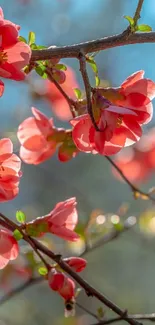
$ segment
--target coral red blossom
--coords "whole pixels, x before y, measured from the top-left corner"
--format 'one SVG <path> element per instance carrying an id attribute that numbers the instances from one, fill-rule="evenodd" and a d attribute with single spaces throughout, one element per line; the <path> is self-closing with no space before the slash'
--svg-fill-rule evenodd
<path id="1" fill-rule="evenodd" d="M 19 247 L 17 242 L 13 236 L 9 231 L 4 229 L 0 229 L 0 269 L 3 269 L 9 262 L 10 261 L 16 259 L 19 253 Z"/>
<path id="2" fill-rule="evenodd" d="M 29 46 L 23 42 L 19 41 L 18 37 L 18 33 L 20 28 L 18 25 L 16 25 L 10 21 L 4 19 L 3 11 L 1 7 L 0 9 L 0 76 L 4 78 L 7 78 L 19 81 L 24 79 L 25 78 L 25 74 L 21 71 L 29 62 L 31 55 L 31 50 Z M 3 82 L 1 80 L 0 82 L 0 96 L 3 94 L 4 86 Z"/>
<path id="3" fill-rule="evenodd" d="M 77 201 L 76 203 L 76 198 L 71 198 L 67 200 L 62 202 L 59 202 L 52 211 L 48 214 L 42 217 L 37 218 L 31 222 L 27 223 L 26 230 L 28 234 L 31 234 L 32 230 L 36 236 L 41 236 L 45 233 L 49 232 L 54 234 L 57 236 L 69 241 L 75 241 L 79 239 L 79 237 L 74 231 L 78 221 L 78 215 L 76 207 Z"/>
<path id="4" fill-rule="evenodd" d="M 21 165 L 21 161 L 19 157 L 15 154 L 13 154 L 13 146 L 11 140 L 7 138 L 5 138 L 0 140 L 0 202 L 4 202 L 13 199 L 18 194 L 19 190 L 19 181 L 22 174 L 20 171 Z"/>

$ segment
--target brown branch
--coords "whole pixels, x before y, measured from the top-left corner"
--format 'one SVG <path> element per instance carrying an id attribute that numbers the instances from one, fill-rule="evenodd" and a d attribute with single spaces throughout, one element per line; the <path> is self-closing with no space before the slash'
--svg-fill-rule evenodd
<path id="1" fill-rule="evenodd" d="M 91 86 L 89 80 L 89 78 L 87 72 L 86 64 L 86 60 L 85 56 L 83 52 L 80 52 L 79 55 L 80 69 L 84 84 L 85 88 L 86 95 L 87 101 L 87 110 L 88 112 L 95 129 L 98 131 L 100 131 L 97 125 L 93 114 L 92 107 L 91 90 Z"/>
<path id="2" fill-rule="evenodd" d="M 145 0 L 139 0 L 138 3 L 135 13 L 133 19 L 136 27 L 138 21 L 140 18 L 140 12 L 141 12 L 144 1 Z"/>
<path id="3" fill-rule="evenodd" d="M 136 30 L 137 24 L 137 23 L 140 18 L 140 14 L 143 4 L 144 0 L 138 0 L 138 2 L 136 10 L 133 18 L 134 22 L 134 24 L 131 28 L 130 24 L 125 31 L 124 30 L 123 34 L 126 38 L 127 40 L 131 34 L 132 35 Z M 133 31 L 132 29 L 133 27 Z"/>
<path id="4" fill-rule="evenodd" d="M 95 40 L 89 41 L 82 43 L 76 44 L 69 46 L 65 46 L 53 48 L 49 48 L 41 50 L 33 50 L 32 52 L 31 61 L 43 60 L 47 60 L 55 58 L 60 58 L 58 59 L 67 58 L 78 58 L 81 50 L 86 54 L 88 53 L 101 51 L 116 47 L 134 44 L 153 43 L 155 43 L 155 32 L 148 32 L 144 33 L 135 33 L 131 35 L 127 38 L 126 37 L 123 33 L 112 36 L 102 38 Z"/>
<path id="5" fill-rule="evenodd" d="M 69 275 L 84 289 L 88 296 L 93 296 L 95 297 L 123 319 L 128 316 L 125 312 L 114 303 L 103 294 L 101 293 L 88 283 L 75 272 L 72 269 L 62 258 L 61 255 L 58 255 L 51 251 L 41 243 L 36 240 L 25 234 L 23 234 L 23 239 L 27 242 L 33 247 L 35 246 L 35 251 L 39 251 L 38 250 L 50 258 L 54 261 Z M 5 227 L 13 231 L 16 229 L 20 229 L 20 227 L 16 225 L 13 221 L 10 221 L 7 217 L 0 213 L 0 216 L 6 223 Z M 137 321 L 132 319 L 128 319 L 126 320 L 129 324 L 134 325 L 139 325 L 141 324 Z M 4 226 L 4 221 L 3 224 Z"/>
<path id="6" fill-rule="evenodd" d="M 71 113 L 74 119 L 75 116 L 76 118 L 75 108 L 76 110 L 76 102 L 67 95 L 66 93 L 57 81 L 54 79 L 51 71 L 50 68 L 47 67 L 45 71 L 45 72 L 48 76 L 48 79 L 53 83 L 63 96 L 66 100 L 67 101 L 70 108 Z M 74 110 L 73 108 L 74 106 Z"/>
<path id="7" fill-rule="evenodd" d="M 137 187 L 131 182 L 130 181 L 124 174 L 122 171 L 109 156 L 105 156 L 105 157 L 109 162 L 117 171 L 127 184 L 128 184 L 132 191 L 135 196 L 135 198 L 141 197 L 143 199 L 147 199 L 153 201 L 151 202 L 155 202 L 155 198 L 150 194 L 143 191 Z"/>

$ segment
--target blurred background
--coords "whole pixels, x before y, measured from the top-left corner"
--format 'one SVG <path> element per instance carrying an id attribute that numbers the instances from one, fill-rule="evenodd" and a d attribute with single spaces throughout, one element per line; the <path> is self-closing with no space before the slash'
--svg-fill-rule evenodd
<path id="1" fill-rule="evenodd" d="M 123 234 L 117 239 L 84 256 L 88 261 L 88 265 L 82 276 L 94 286 L 99 289 L 123 309 L 128 309 L 130 313 L 145 313 L 154 312 L 155 272 L 155 209 L 150 201 L 134 200 L 128 185 L 118 180 L 113 174 L 110 166 L 104 157 L 81 154 L 67 163 L 62 163 L 58 160 L 56 155 L 44 163 L 36 167 L 31 165 L 22 164 L 23 175 L 20 185 L 20 192 L 16 199 L 1 205 L 1 211 L 11 218 L 15 218 L 16 211 L 21 210 L 26 213 L 28 220 L 48 213 L 57 202 L 76 196 L 78 203 L 79 219 L 82 226 L 91 218 L 93 213 L 103 216 L 93 221 L 89 236 L 95 238 L 109 232 L 114 225 L 121 222 L 128 217 L 132 216 L 137 218 L 137 224 L 134 228 Z M 127 27 L 127 22 L 122 16 L 127 15 L 133 16 L 138 1 L 132 0 L 40 0 L 1 0 L 0 4 L 4 11 L 5 18 L 21 26 L 20 35 L 27 39 L 29 31 L 35 31 L 37 39 L 35 43 L 47 46 L 54 45 L 61 46 L 90 40 L 119 33 Z M 63 324 L 90 325 L 95 323 L 95 319 L 80 309 L 76 308 L 76 317 L 65 319 L 62 299 L 48 288 L 47 283 L 41 283 L 28 289 L 0 307 L 0 324 L 21 325 L 37 325 Z M 0 137 L 9 137 L 13 140 L 15 151 L 19 151 L 19 144 L 16 135 L 17 126 L 27 117 L 31 115 L 31 107 L 33 106 L 41 110 L 50 117 L 54 117 L 56 126 L 68 127 L 68 121 L 60 121 L 52 109 L 52 103 L 43 96 L 32 96 L 32 87 L 38 83 L 38 77 L 33 76 L 26 82 L 17 83 L 5 80 L 5 91 L 1 99 Z M 99 76 L 106 85 L 119 86 L 127 76 L 138 70 L 144 70 L 146 77 L 155 80 L 155 71 L 154 58 L 155 44 L 145 44 L 120 47 L 104 51 L 95 57 L 99 71 Z M 61 252 L 65 255 L 79 255 L 84 249 L 84 243 L 82 237 L 80 242 L 74 245 L 50 237 L 46 239 L 50 247 L 57 252 Z M 146 0 L 141 13 L 141 24 L 148 24 L 155 30 L 155 0 Z M 146 191 L 155 185 L 155 166 L 146 177 L 132 177 L 134 170 L 140 166 L 129 167 L 130 178 L 137 182 Z M 13 277 L 9 285 L 8 280 L 8 274 L 12 274 L 10 269 L 4 271 L 2 275 L 0 295 L 25 281 L 24 277 Z M 87 298 L 82 291 L 78 297 L 78 302 L 96 313 L 101 304 L 94 298 Z M 74 70 L 79 88 L 84 89 L 79 72 L 78 62 L 73 59 L 62 61 Z M 154 127 L 154 118 L 149 125 L 145 127 L 145 132 Z M 90 78 L 93 86 L 94 82 L 94 73 L 90 70 Z M 140 159 L 141 165 L 146 165 L 145 159 Z M 127 162 L 129 157 L 127 151 L 125 155 Z"/>

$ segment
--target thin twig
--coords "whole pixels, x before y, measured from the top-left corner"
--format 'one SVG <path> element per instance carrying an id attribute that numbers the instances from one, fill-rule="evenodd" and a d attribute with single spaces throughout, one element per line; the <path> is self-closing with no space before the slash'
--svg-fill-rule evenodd
<path id="1" fill-rule="evenodd" d="M 140 12 L 141 12 L 144 1 L 145 0 L 139 0 L 138 3 L 135 13 L 133 18 L 134 20 L 135 26 L 136 26 L 138 21 L 141 17 L 140 16 Z"/>
<path id="2" fill-rule="evenodd" d="M 24 236 L 23 234 L 23 239 L 27 242 L 33 247 L 35 244 L 35 251 L 37 252 L 38 250 L 50 258 L 54 261 L 69 275 L 84 289 L 88 296 L 93 296 L 95 297 L 109 308 L 118 315 L 123 318 L 129 316 L 125 312 L 114 303 L 103 294 L 101 293 L 88 283 L 75 272 L 72 269 L 62 258 L 61 255 L 58 255 L 51 251 L 41 243 L 39 242 L 35 239 L 30 237 L 25 234 Z M 12 220 L 10 224 L 10 220 L 7 217 L 2 214 L 0 214 L 1 218 L 6 222 L 6 228 L 13 230 L 18 229 L 18 227 Z M 139 325 L 141 324 L 137 321 L 132 319 L 128 319 L 126 320 L 129 324 L 134 325 Z"/>
<path id="3" fill-rule="evenodd" d="M 85 88 L 86 95 L 87 101 L 87 110 L 90 116 L 92 122 L 94 126 L 97 131 L 100 131 L 97 125 L 93 114 L 92 107 L 91 90 L 91 86 L 89 80 L 89 78 L 87 72 L 86 63 L 86 59 L 84 53 L 80 51 L 79 53 L 79 57 L 80 69 L 84 84 Z"/>
<path id="4" fill-rule="evenodd" d="M 47 67 L 45 71 L 48 76 L 48 79 L 53 83 L 63 96 L 66 100 L 70 108 L 71 113 L 74 119 L 75 116 L 76 118 L 76 112 L 75 114 L 76 107 L 76 103 L 73 99 L 69 97 L 60 85 L 54 78 L 50 69 L 50 68 Z M 63 107 L 62 108 L 63 110 Z"/>
<path id="5" fill-rule="evenodd" d="M 131 189 L 133 193 L 133 195 L 134 193 L 136 198 L 136 195 L 138 199 L 138 195 L 143 199 L 148 199 L 152 201 L 153 202 L 155 202 L 155 198 L 151 196 L 152 195 L 143 191 L 137 187 L 131 182 L 130 181 L 124 174 L 122 171 L 109 156 L 105 156 L 105 157 L 110 163 L 117 171 L 121 176 L 124 180 L 129 186 Z"/>
<path id="6" fill-rule="evenodd" d="M 140 18 L 140 14 L 144 0 L 138 0 L 138 2 L 136 10 L 133 18 L 134 22 L 134 24 L 131 28 L 130 24 L 125 31 L 124 30 L 123 34 L 126 38 L 126 39 L 130 38 L 128 37 L 133 34 L 134 33 L 135 33 L 137 25 L 137 23 Z M 132 29 L 133 27 L 133 31 Z"/>

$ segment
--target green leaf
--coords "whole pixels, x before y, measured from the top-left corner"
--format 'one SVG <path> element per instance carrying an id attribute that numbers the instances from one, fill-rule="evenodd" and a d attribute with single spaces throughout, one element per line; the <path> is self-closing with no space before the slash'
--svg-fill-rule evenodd
<path id="1" fill-rule="evenodd" d="M 19 211 L 16 212 L 16 218 L 19 223 L 25 223 L 26 219 L 26 214 L 25 216 L 24 212 L 19 210 Z"/>
<path id="2" fill-rule="evenodd" d="M 134 24 L 134 19 L 130 16 L 124 16 L 125 19 L 129 22 L 130 26 L 134 26 L 135 22 Z"/>
<path id="3" fill-rule="evenodd" d="M 95 78 L 95 82 L 97 88 L 100 84 L 100 79 L 96 74 Z"/>
<path id="4" fill-rule="evenodd" d="M 47 78 L 47 74 L 45 72 L 46 67 L 42 65 L 40 65 L 36 67 L 35 70 L 39 76 L 40 75 L 43 79 L 45 79 Z"/>
<path id="5" fill-rule="evenodd" d="M 143 24 L 140 24 L 142 25 L 138 25 L 136 28 L 136 31 L 147 32 L 153 31 L 152 30 L 151 26 Z"/>
<path id="6" fill-rule="evenodd" d="M 67 69 L 67 67 L 63 64 L 57 64 L 56 63 L 55 68 L 59 70 L 66 71 Z"/>
<path id="7" fill-rule="evenodd" d="M 35 49 L 37 49 L 38 48 L 36 44 L 34 43 L 33 42 L 30 46 L 32 50 Z"/>
<path id="8" fill-rule="evenodd" d="M 33 32 L 29 32 L 28 41 L 29 46 L 30 45 L 34 43 L 35 43 L 35 33 Z"/>
<path id="9" fill-rule="evenodd" d="M 27 44 L 27 41 L 24 37 L 20 36 L 19 35 L 18 40 L 23 42 Z"/>
<path id="10" fill-rule="evenodd" d="M 43 49 L 47 48 L 47 46 L 39 45 L 37 45 L 37 49 Z"/>
<path id="11" fill-rule="evenodd" d="M 22 239 L 23 237 L 22 233 L 17 229 L 15 229 L 13 233 L 14 238 L 18 241 Z"/>
<path id="12" fill-rule="evenodd" d="M 93 59 L 89 57 L 89 58 L 86 59 L 87 61 L 90 65 L 92 69 L 95 73 L 96 74 L 98 74 L 98 69 L 96 63 Z"/>
<path id="13" fill-rule="evenodd" d="M 77 99 L 81 99 L 82 94 L 80 89 L 76 88 L 72 89 L 74 90 L 75 95 Z"/>
<path id="14" fill-rule="evenodd" d="M 44 276 L 45 275 L 49 274 L 48 273 L 48 271 L 46 267 L 40 267 L 38 270 L 39 274 Z"/>

